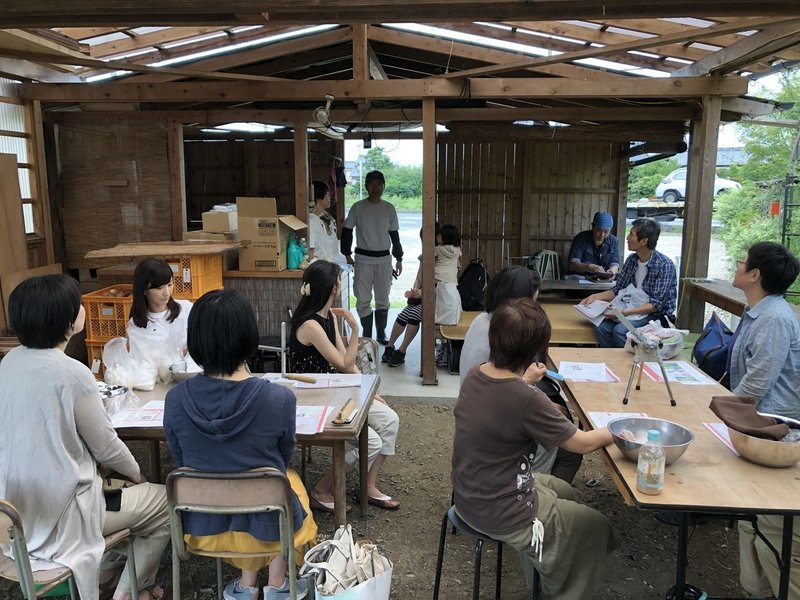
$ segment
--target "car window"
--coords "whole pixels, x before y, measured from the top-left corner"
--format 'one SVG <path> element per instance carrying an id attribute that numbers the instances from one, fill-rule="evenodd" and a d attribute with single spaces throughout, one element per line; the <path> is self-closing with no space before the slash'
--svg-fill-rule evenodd
<path id="1" fill-rule="evenodd" d="M 685 171 L 681 171 L 674 174 L 673 179 L 676 180 L 680 180 L 682 181 L 686 179 L 686 173 Z"/>

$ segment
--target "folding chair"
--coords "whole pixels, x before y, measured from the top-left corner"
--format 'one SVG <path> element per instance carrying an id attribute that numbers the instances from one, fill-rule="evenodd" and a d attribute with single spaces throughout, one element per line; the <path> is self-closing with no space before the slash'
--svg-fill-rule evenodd
<path id="1" fill-rule="evenodd" d="M 172 547 L 173 599 L 180 600 L 180 561 L 188 559 L 189 554 L 216 558 L 217 574 L 217 595 L 219 600 L 223 599 L 222 558 L 252 558 L 269 556 L 273 553 L 244 553 L 228 551 L 212 552 L 190 549 L 185 545 L 181 513 L 194 512 L 216 514 L 245 514 L 271 512 L 279 512 L 281 553 L 288 562 L 290 597 L 296 599 L 297 587 L 295 575 L 294 540 L 291 486 L 286 475 L 274 468 L 263 468 L 233 473 L 222 473 L 193 470 L 185 467 L 174 470 L 168 475 L 166 483 L 169 510 Z"/>
<path id="2" fill-rule="evenodd" d="M 72 572 L 68 567 L 62 567 L 34 572 L 31 568 L 30 559 L 20 513 L 9 501 L 0 499 L 0 543 L 10 545 L 12 549 L 13 559 L 0 553 L 0 577 L 19 583 L 23 594 L 26 598 L 37 598 L 46 594 L 64 581 L 68 581 L 71 600 L 77 600 L 78 596 Z M 135 567 L 133 546 L 129 529 L 124 529 L 104 537 L 106 549 L 127 556 L 131 593 L 134 600 L 138 599 L 138 586 Z"/>

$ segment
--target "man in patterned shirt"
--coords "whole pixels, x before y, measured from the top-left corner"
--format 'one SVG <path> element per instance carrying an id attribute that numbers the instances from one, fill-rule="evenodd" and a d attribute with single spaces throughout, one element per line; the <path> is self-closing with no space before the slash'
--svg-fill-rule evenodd
<path id="1" fill-rule="evenodd" d="M 652 320 L 667 317 L 672 321 L 676 308 L 677 278 L 675 265 L 669 258 L 655 249 L 660 233 L 660 225 L 652 219 L 642 218 L 633 221 L 630 232 L 626 238 L 628 250 L 634 252 L 625 261 L 613 289 L 590 295 L 580 302 L 585 306 L 597 300 L 612 301 L 618 294 L 632 283 L 648 296 L 648 301 L 638 306 L 626 308 L 621 311 L 631 322 L 635 326 L 641 326 Z M 627 329 L 611 315 L 607 314 L 603 322 L 595 328 L 599 346 L 609 348 L 624 347 Z"/>

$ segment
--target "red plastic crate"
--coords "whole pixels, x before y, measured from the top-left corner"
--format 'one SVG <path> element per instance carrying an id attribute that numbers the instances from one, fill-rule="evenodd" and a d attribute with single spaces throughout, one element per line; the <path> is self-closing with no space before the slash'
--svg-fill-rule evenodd
<path id="1" fill-rule="evenodd" d="M 86 342 L 105 342 L 116 337 L 126 337 L 127 322 L 130 316 L 130 312 L 133 300 L 132 293 L 132 284 L 119 284 L 82 295 L 83 303 L 86 313 Z M 128 296 L 116 296 L 109 294 L 113 290 L 120 292 L 127 292 Z"/>

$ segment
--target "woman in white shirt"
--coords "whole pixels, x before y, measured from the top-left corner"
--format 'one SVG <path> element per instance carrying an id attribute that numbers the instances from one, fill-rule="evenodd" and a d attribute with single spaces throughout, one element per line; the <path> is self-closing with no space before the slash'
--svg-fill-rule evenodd
<path id="1" fill-rule="evenodd" d="M 168 370 L 170 365 L 185 359 L 186 351 L 186 337 L 188 318 L 192 303 L 187 300 L 177 300 L 172 297 L 173 289 L 173 270 L 163 259 L 148 258 L 141 261 L 134 270 L 133 299 L 127 332 L 131 347 L 131 353 L 147 356 L 163 376 Z"/>
<path id="2" fill-rule="evenodd" d="M 309 215 L 308 223 L 309 237 L 308 243 L 312 258 L 330 261 L 345 266 L 347 262 L 340 250 L 340 243 L 337 236 L 335 219 L 327 211 L 332 206 L 332 201 L 329 186 L 321 181 L 312 181 L 314 193 L 314 205 Z"/>

